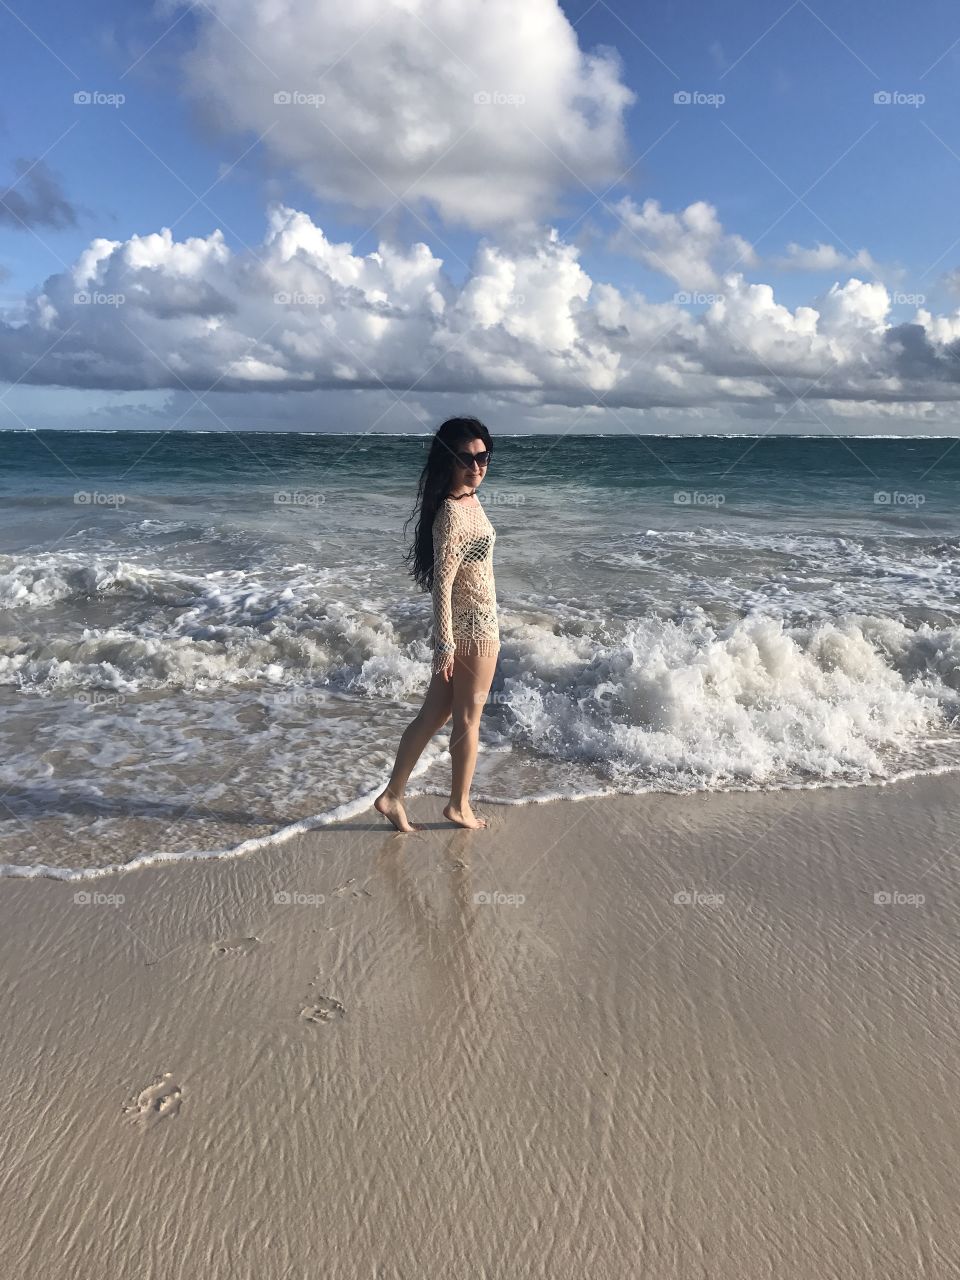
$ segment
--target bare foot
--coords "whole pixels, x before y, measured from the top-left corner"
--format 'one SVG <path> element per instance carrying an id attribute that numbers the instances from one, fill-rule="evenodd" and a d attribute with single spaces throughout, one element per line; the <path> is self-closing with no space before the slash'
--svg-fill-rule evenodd
<path id="1" fill-rule="evenodd" d="M 443 808 L 443 814 L 451 821 L 461 826 L 471 829 L 480 829 L 487 826 L 487 820 L 476 816 L 469 805 L 462 807 L 457 807 L 449 803 Z"/>
<path id="2" fill-rule="evenodd" d="M 412 823 L 408 820 L 402 801 L 385 790 L 374 802 L 374 806 L 377 811 L 388 819 L 399 832 L 410 833 L 422 830 L 422 825 Z"/>

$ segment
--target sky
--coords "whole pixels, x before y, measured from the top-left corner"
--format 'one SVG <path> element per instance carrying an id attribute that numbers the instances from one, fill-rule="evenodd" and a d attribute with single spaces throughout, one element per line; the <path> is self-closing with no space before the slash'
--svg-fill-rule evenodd
<path id="1" fill-rule="evenodd" d="M 516 0 L 167 0 L 154 6 L 94 0 L 82 7 L 2 0 L 0 22 L 5 74 L 0 92 L 0 428 L 172 429 L 427 432 L 452 414 L 473 413 L 498 432 L 960 434 L 959 9 L 941 0 L 919 6 L 851 0 L 737 3 Z"/>

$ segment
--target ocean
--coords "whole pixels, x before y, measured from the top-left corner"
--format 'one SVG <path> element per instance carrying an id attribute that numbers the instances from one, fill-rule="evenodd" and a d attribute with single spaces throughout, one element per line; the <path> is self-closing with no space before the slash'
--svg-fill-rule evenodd
<path id="1" fill-rule="evenodd" d="M 366 809 L 388 777 L 398 739 L 429 682 L 430 601 L 406 573 L 404 533 L 429 437 L 270 433 L 63 432 L 0 434 L 0 874 L 82 877 L 167 858 L 230 855 Z M 483 723 L 473 798 L 518 804 L 644 792 L 875 785 L 960 767 L 960 447 L 945 438 L 496 436 L 494 458 L 479 494 L 497 531 L 495 562 L 502 649 Z M 408 793 L 446 794 L 450 781 L 446 729 L 429 746 Z"/>

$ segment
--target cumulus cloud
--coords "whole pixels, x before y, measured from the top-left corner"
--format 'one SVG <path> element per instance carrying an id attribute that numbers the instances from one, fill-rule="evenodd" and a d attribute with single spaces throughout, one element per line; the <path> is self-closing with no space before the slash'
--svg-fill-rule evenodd
<path id="1" fill-rule="evenodd" d="M 843 285 L 836 283 L 817 300 L 816 306 L 823 330 L 848 336 L 855 331 L 880 335 L 886 327 L 886 317 L 890 309 L 891 299 L 885 286 L 877 282 L 864 282 L 854 277 L 850 279 Z"/>
<path id="2" fill-rule="evenodd" d="M 943 318 L 921 309 L 909 324 L 889 323 L 890 297 L 884 285 L 852 278 L 793 310 L 778 301 L 770 284 L 749 282 L 737 271 L 721 277 L 716 300 L 702 312 L 675 302 L 654 302 L 588 276 L 576 250 L 551 227 L 512 249 L 481 240 L 466 281 L 455 285 L 426 243 L 403 248 L 385 241 L 362 257 L 347 243 L 332 242 L 307 214 L 278 203 L 269 210 L 267 232 L 256 252 L 233 253 L 219 232 L 178 242 L 168 230 L 123 241 L 94 239 L 69 272 L 54 275 L 26 303 L 21 316 L 0 321 L 0 378 L 34 384 L 122 391 L 161 389 L 223 394 L 362 389 L 424 398 L 462 394 L 513 397 L 527 406 L 687 409 L 739 405 L 770 414 L 790 398 L 871 403 L 943 402 L 960 398 L 960 312 Z"/>
<path id="3" fill-rule="evenodd" d="M 705 201 L 694 202 L 679 213 L 664 211 L 656 199 L 647 199 L 639 209 L 630 197 L 625 197 L 612 208 L 621 225 L 611 238 L 611 249 L 637 257 L 649 267 L 674 280 L 682 289 L 715 292 L 719 289 L 722 273 L 739 265 L 746 267 L 756 265 L 757 259 L 752 246 L 740 236 L 726 233 L 718 219 L 716 209 Z"/>
<path id="4" fill-rule="evenodd" d="M 274 0 L 269 4 L 213 0 L 194 9 L 200 32 L 185 62 L 187 88 L 222 128 L 255 134 L 274 157 L 324 198 L 363 210 L 388 210 L 401 199 L 411 206 L 437 210 L 445 221 L 480 229 L 534 221 L 553 210 L 559 192 L 581 182 L 591 187 L 616 178 L 625 166 L 623 112 L 636 96 L 621 82 L 618 56 L 613 49 L 581 50 L 574 30 L 556 0 L 485 0 L 481 20 L 475 0 L 351 0 Z"/>
<path id="5" fill-rule="evenodd" d="M 934 344 L 947 348 L 955 346 L 960 342 L 960 310 L 946 316 L 936 316 L 924 307 L 917 310 L 916 321 Z"/>
<path id="6" fill-rule="evenodd" d="M 735 271 L 758 267 L 765 261 L 770 267 L 781 270 L 812 272 L 818 271 L 863 272 L 874 278 L 881 274 L 880 267 L 865 248 L 852 255 L 844 255 L 834 246 L 821 243 L 810 249 L 791 241 L 784 254 L 761 260 L 751 244 L 741 236 L 725 231 L 714 205 L 698 200 L 679 212 L 664 211 L 656 199 L 648 198 L 639 209 L 631 197 L 625 197 L 611 208 L 620 224 L 609 240 L 609 248 L 640 259 L 651 269 L 674 281 L 684 291 L 717 293 L 722 277 Z"/>

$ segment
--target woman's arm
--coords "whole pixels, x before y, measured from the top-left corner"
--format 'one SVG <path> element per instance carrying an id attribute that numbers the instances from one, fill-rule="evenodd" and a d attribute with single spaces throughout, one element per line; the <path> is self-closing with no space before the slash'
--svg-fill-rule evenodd
<path id="1" fill-rule="evenodd" d="M 436 516 L 433 525 L 434 573 L 432 590 L 434 655 L 431 672 L 438 675 L 451 659 L 455 645 L 452 626 L 452 585 L 465 553 L 465 542 L 456 516 L 449 503 L 444 502 Z"/>

